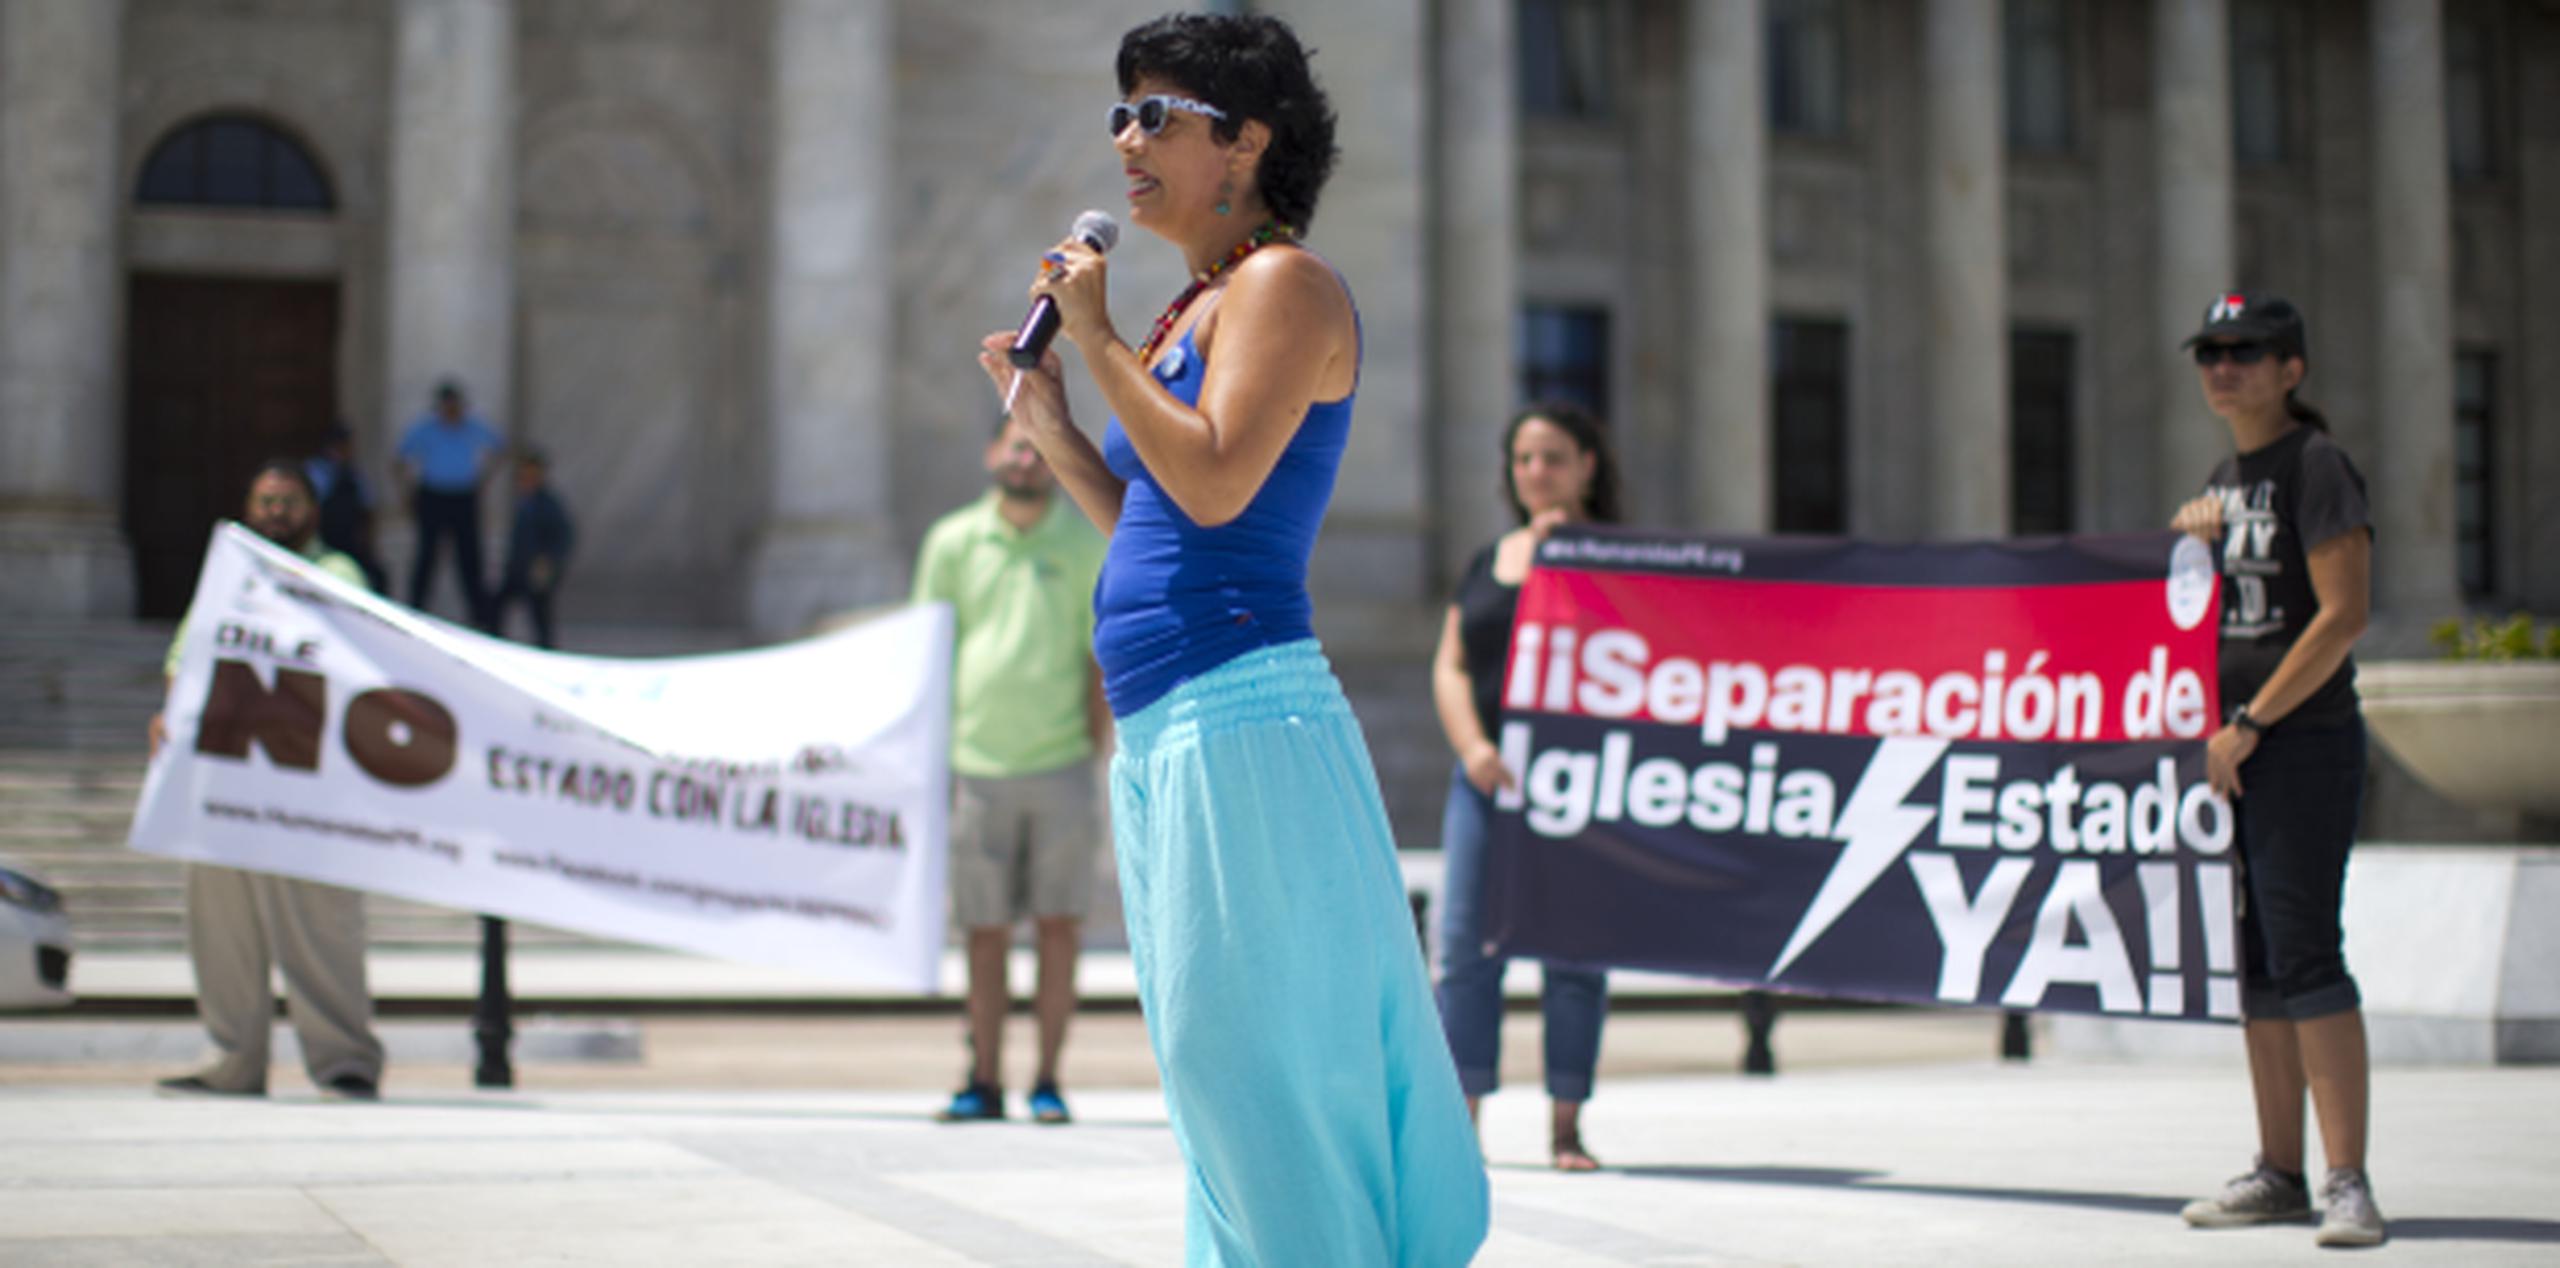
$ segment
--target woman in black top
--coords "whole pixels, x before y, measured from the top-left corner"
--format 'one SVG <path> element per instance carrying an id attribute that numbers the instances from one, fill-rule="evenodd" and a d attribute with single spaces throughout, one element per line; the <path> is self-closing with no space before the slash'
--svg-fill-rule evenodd
<path id="1" fill-rule="evenodd" d="M 2230 427 L 2237 452 L 2215 467 L 2204 493 L 2179 509 L 2173 525 L 2218 549 L 2223 577 L 2219 697 L 2230 721 L 2209 739 L 2207 778 L 2232 804 L 2246 891 L 2242 917 L 2245 1034 L 2261 1149 L 2254 1169 L 2182 1212 L 2194 1227 L 2221 1227 L 2310 1217 L 2304 1170 L 2305 1089 L 2316 1110 L 2328 1168 L 2317 1240 L 2322 1245 L 2371 1245 L 2386 1235 L 2364 1171 L 2368 1115 L 2368 1056 L 2358 990 L 2343 961 L 2339 906 L 2363 785 L 2365 742 L 2350 653 L 2368 614 L 2372 533 L 2363 479 L 2317 413 L 2293 397 L 2307 370 L 2305 324 L 2291 303 L 2272 295 L 2234 294 L 2216 298 L 2191 346 L 2207 405 Z"/>
<path id="2" fill-rule="evenodd" d="M 1580 520 L 1617 521 L 1617 475 L 1598 419 L 1572 405 L 1548 404 L 1532 408 L 1513 419 L 1504 436 L 1506 496 L 1519 526 L 1478 552 L 1460 583 L 1435 653 L 1433 684 L 1437 714 L 1457 760 L 1444 813 L 1440 1009 L 1471 1116 L 1497 1086 L 1506 958 L 1485 955 L 1481 921 L 1482 861 L 1494 793 L 1517 785 L 1519 773 L 1506 768 L 1496 748 L 1500 698 L 1518 592 L 1537 547 L 1557 525 Z M 1581 1143 L 1578 1117 L 1591 1088 L 1606 1003 L 1605 973 L 1596 967 L 1550 962 L 1543 966 L 1546 1080 L 1552 1103 L 1551 1159 L 1558 1171 L 1590 1171 L 1600 1166 Z"/>

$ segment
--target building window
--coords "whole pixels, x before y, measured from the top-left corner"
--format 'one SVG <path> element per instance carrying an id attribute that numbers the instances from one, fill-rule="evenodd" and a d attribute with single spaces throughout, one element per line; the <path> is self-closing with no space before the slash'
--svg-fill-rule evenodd
<path id="1" fill-rule="evenodd" d="M 2065 0 L 2008 0 L 2004 7 L 2004 76 L 2006 131 L 2011 148 L 2020 152 L 2061 153 L 2071 150 L 2074 140 L 2073 9 Z"/>
<path id="2" fill-rule="evenodd" d="M 1611 114 L 1611 65 L 1610 14 L 1606 0 L 1519 0 L 1516 16 L 1520 103 L 1524 116 L 1563 119 L 1601 119 Z"/>
<path id="3" fill-rule="evenodd" d="M 1771 342 L 1774 526 L 1778 532 L 1840 534 L 1847 530 L 1847 328 L 1836 321 L 1778 320 L 1773 326 Z"/>
<path id="4" fill-rule="evenodd" d="M 2493 351 L 2461 348 L 2455 358 L 2455 486 L 2457 575 L 2465 598 L 2486 599 L 2496 592 L 2495 510 L 2495 387 L 2497 359 Z"/>
<path id="5" fill-rule="evenodd" d="M 2478 5 L 2456 4 L 2446 7 L 2443 26 L 2448 156 L 2453 178 L 2465 181 L 2485 181 L 2500 175 L 2499 153 L 2501 144 L 2500 105 L 2503 98 L 2498 39 Z"/>
<path id="6" fill-rule="evenodd" d="M 2287 11 L 2275 0 L 2234 0 L 2230 8 L 2231 104 L 2235 164 L 2243 166 L 2273 166 L 2288 160 L 2290 61 L 2287 53 L 2293 45 Z"/>
<path id="7" fill-rule="evenodd" d="M 1836 136 L 1846 131 L 1846 18 L 1842 0 L 1770 0 L 1767 14 L 1769 125 L 1777 133 L 1816 136 Z"/>
<path id="8" fill-rule="evenodd" d="M 318 164 L 300 143 L 266 122 L 240 115 L 220 115 L 198 119 L 173 130 L 154 146 L 142 166 L 134 201 L 144 205 L 202 206 L 327 212 L 334 206 L 330 188 Z"/>
<path id="9" fill-rule="evenodd" d="M 1518 359 L 1522 399 L 1530 401 L 1562 400 L 1582 405 L 1604 420 L 1609 417 L 1609 314 L 1602 308 L 1532 305 L 1524 308 L 1519 326 Z"/>
<path id="10" fill-rule="evenodd" d="M 2073 404 L 2075 336 L 2067 331 L 2017 330 L 2010 337 L 2010 402 L 2011 534 L 2021 536 L 2066 534 L 2076 530 Z"/>

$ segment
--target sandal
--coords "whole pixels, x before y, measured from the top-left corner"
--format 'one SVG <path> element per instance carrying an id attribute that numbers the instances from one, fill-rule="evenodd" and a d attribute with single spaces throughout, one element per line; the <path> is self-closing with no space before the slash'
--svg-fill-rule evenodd
<path id="1" fill-rule="evenodd" d="M 1601 1170 L 1604 1166 L 1584 1146 L 1577 1130 L 1551 1135 L 1551 1163 L 1554 1169 L 1561 1172 L 1589 1172 Z"/>

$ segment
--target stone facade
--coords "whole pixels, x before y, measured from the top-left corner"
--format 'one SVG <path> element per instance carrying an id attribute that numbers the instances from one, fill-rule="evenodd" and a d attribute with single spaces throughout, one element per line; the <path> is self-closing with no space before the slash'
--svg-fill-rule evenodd
<path id="1" fill-rule="evenodd" d="M 1522 107 L 1516 0 L 1287 0 L 1341 111 L 1344 157 L 1312 238 L 1353 280 L 1368 338 L 1362 418 L 1315 568 L 1320 616 L 1380 733 L 1406 836 L 1427 838 L 1439 765 L 1420 674 L 1449 577 L 1501 523 L 1495 434 L 1517 393 L 1513 319 L 1524 304 L 1571 304 L 1609 315 L 1608 385 L 1634 519 L 1750 532 L 1773 524 L 1769 321 L 1812 317 L 1846 328 L 1847 531 L 1901 537 L 1997 534 L 2008 516 L 2008 330 L 2060 330 L 2074 337 L 2072 504 L 2084 532 L 2154 528 L 2219 444 L 2173 346 L 2210 293 L 2229 283 L 2287 290 L 2312 314 L 2318 368 L 2308 389 L 2374 478 L 2382 516 L 2379 648 L 2402 651 L 2458 601 L 2447 580 L 2454 518 L 2449 397 L 2455 348 L 2494 350 L 2498 599 L 2560 610 L 2560 437 L 2560 367 L 2529 353 L 2560 333 L 2560 13 L 2530 0 L 2274 1 L 2292 30 L 2288 158 L 2240 165 L 2229 147 L 2231 0 L 2068 4 L 2072 129 L 2061 149 L 2021 154 L 2002 140 L 2003 6 L 1990 0 L 1840 0 L 1841 126 L 1815 135 L 1768 126 L 1769 23 L 1785 0 L 1629 0 L 1600 6 L 1609 109 L 1566 119 Z M 1117 35 L 1161 4 L 782 0 L 4 0 L 0 22 L 0 599 L 14 612 L 117 617 L 134 602 L 117 523 L 137 513 L 119 479 L 126 283 L 139 274 L 319 280 L 338 287 L 333 391 L 377 480 L 431 381 L 457 374 L 509 435 L 543 445 L 586 533 L 568 620 L 790 631 L 825 613 L 897 599 L 923 527 L 982 486 L 977 455 L 996 403 L 971 359 L 976 338 L 1019 314 L 1028 261 L 1083 207 L 1117 208 L 1119 177 L 1099 127 Z M 325 172 L 335 205 L 325 214 L 136 205 L 137 176 L 173 128 L 228 112 L 290 135 Z M 2498 163 L 2481 179 L 2447 180 L 2441 112 L 2445 15 L 2490 25 L 2502 66 Z M 1182 281 L 1173 256 L 1136 234 L 1112 261 L 1117 322 L 1137 332 Z M 396 571 L 407 537 L 395 507 L 383 543 Z M 1101 403 L 1078 381 L 1078 414 L 1097 423 Z"/>
<path id="2" fill-rule="evenodd" d="M 130 604 L 129 565 L 114 527 L 113 446 L 109 444 L 118 266 L 111 228 L 117 177 L 114 117 L 119 60 L 119 4 L 0 6 L 0 172 L 0 323 L 0 591 L 10 606 L 63 606 L 79 612 L 113 612 Z"/>

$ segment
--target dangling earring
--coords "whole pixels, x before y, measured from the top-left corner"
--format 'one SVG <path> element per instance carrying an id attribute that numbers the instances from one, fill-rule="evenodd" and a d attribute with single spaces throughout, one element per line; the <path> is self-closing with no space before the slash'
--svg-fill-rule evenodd
<path id="1" fill-rule="evenodd" d="M 1232 214 L 1231 200 L 1233 193 L 1233 181 L 1230 177 L 1222 179 L 1219 191 L 1219 200 L 1214 206 L 1213 211 L 1222 217 Z"/>

